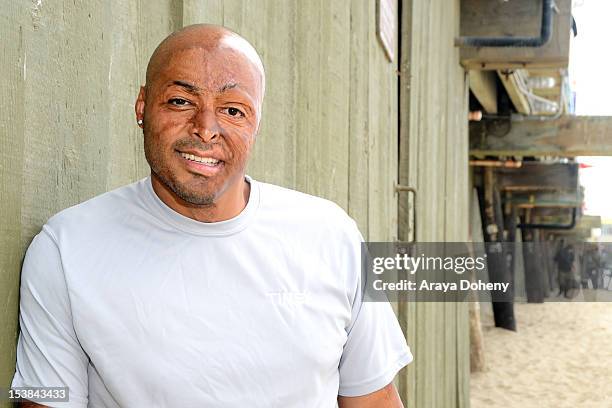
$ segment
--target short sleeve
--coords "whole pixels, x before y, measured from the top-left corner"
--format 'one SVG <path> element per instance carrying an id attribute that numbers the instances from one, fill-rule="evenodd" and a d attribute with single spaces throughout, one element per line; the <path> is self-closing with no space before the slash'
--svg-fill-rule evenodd
<path id="1" fill-rule="evenodd" d="M 362 296 L 361 278 L 358 278 L 358 286 L 356 290 L 352 308 L 352 321 L 348 329 L 347 340 L 345 344 L 339 366 L 340 378 L 339 395 L 351 397 L 365 395 L 379 390 L 391 383 L 398 372 L 414 359 L 391 305 L 387 302 L 363 301 Z M 361 252 L 359 249 L 359 261 L 350 263 L 361 265 Z M 358 232 L 360 245 L 363 239 Z M 361 270 L 355 272 L 361 276 Z"/>
<path id="2" fill-rule="evenodd" d="M 377 391 L 392 382 L 399 370 L 411 362 L 413 358 L 392 308 L 388 302 L 363 302 L 356 320 L 348 336 L 340 363 L 340 380 L 339 395 L 346 396 L 361 396 Z"/>
<path id="3" fill-rule="evenodd" d="M 26 252 L 21 275 L 19 322 L 21 331 L 18 338 L 16 370 L 11 387 L 69 387 L 69 402 L 41 402 L 50 407 L 86 407 L 88 400 L 88 379 L 87 375 L 88 359 L 77 338 L 73 325 L 69 296 L 59 250 L 47 226 L 35 237 Z"/>

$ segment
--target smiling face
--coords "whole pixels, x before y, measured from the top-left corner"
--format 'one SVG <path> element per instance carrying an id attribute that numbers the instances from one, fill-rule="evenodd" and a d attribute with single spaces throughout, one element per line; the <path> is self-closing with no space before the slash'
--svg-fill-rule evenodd
<path id="1" fill-rule="evenodd" d="M 246 165 L 258 129 L 263 95 L 263 72 L 233 41 L 224 41 L 222 36 L 209 43 L 188 37 L 174 43 L 172 49 L 157 67 L 151 68 L 151 73 L 147 72 L 147 84 L 141 90 L 136 106 L 137 117 L 141 111 L 143 121 L 145 156 L 151 168 L 153 181 L 158 183 L 171 195 L 174 202 L 185 205 L 205 206 L 218 204 L 224 196 L 241 198 Z"/>

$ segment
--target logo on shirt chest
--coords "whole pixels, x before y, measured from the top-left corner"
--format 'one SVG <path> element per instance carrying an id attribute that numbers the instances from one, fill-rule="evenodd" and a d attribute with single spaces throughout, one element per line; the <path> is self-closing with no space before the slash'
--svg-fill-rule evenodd
<path id="1" fill-rule="evenodd" d="M 280 291 L 275 292 L 270 292 L 266 293 L 266 297 L 274 304 L 280 306 L 290 307 L 295 306 L 299 306 L 307 303 L 309 296 L 308 292 L 300 292 Z"/>

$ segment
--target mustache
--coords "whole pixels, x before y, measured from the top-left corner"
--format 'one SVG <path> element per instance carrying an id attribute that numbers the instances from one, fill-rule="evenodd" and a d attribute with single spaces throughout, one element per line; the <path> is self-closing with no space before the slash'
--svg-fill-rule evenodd
<path id="1" fill-rule="evenodd" d="M 237 157 L 248 155 L 248 148 L 242 144 L 231 138 L 222 137 L 217 141 L 210 143 L 205 143 L 196 138 L 186 137 L 176 141 L 172 146 L 176 150 L 193 149 L 204 152 L 212 150 L 216 150 L 221 153 L 224 161 L 230 161 Z"/>
<path id="2" fill-rule="evenodd" d="M 213 150 L 215 146 L 219 146 L 223 151 L 224 149 L 221 143 L 216 142 L 212 143 L 203 143 L 197 140 L 189 138 L 185 138 L 177 141 L 173 144 L 173 148 L 178 149 L 176 150 L 183 149 L 195 149 L 203 151 Z"/>

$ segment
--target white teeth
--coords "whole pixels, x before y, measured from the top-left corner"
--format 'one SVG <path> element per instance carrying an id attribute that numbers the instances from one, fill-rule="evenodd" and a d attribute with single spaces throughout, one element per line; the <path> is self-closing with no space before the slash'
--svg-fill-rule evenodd
<path id="1" fill-rule="evenodd" d="M 190 160 L 209 165 L 217 165 L 220 161 L 212 158 L 206 158 L 198 156 L 196 156 L 192 154 L 180 153 L 182 157 L 186 158 L 186 159 Z"/>

